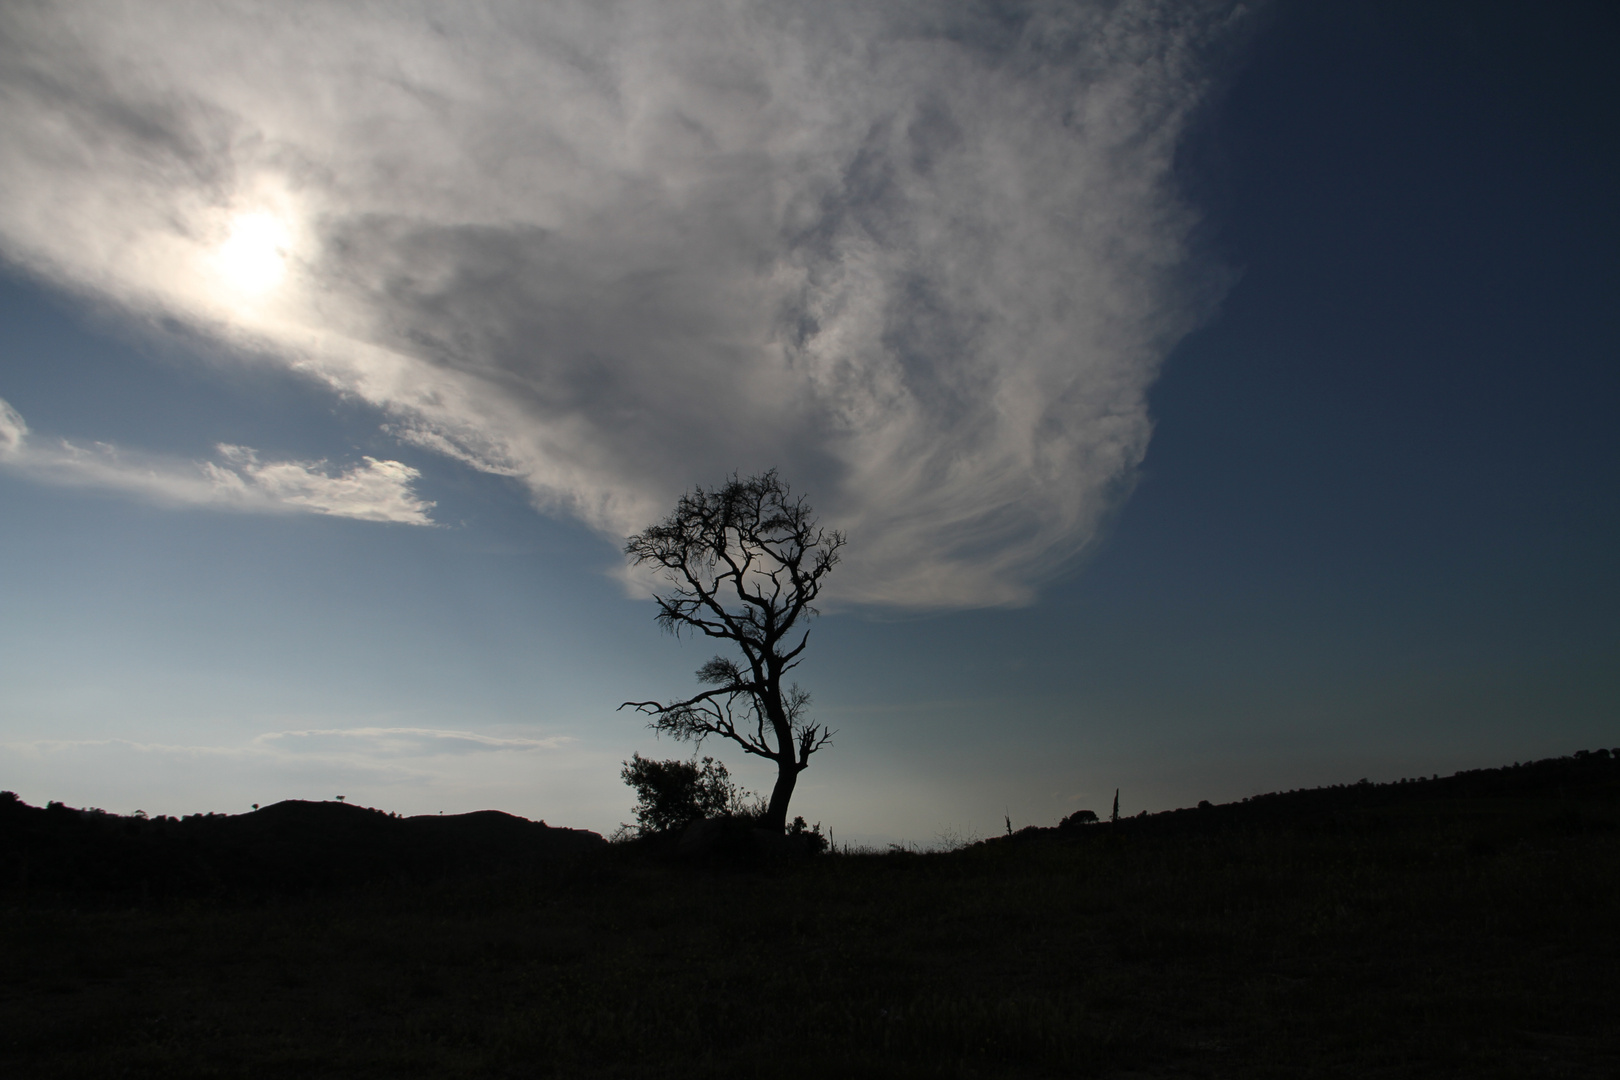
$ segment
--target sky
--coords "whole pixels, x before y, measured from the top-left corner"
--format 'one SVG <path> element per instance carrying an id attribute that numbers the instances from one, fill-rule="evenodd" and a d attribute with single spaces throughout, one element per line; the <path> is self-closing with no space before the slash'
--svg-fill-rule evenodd
<path id="1" fill-rule="evenodd" d="M 693 3 L 5 5 L 0 20 L 0 782 L 29 801 L 178 814 L 331 796 L 410 814 L 495 809 L 607 833 L 631 815 L 619 768 L 628 756 L 688 757 L 619 702 L 686 696 L 711 648 L 664 634 L 621 546 L 693 486 L 774 468 L 848 539 L 799 674 L 836 737 L 800 778 L 792 809 L 847 842 L 939 844 L 1092 810 L 1152 811 L 1294 787 L 1429 775 L 1620 744 L 1620 231 L 1614 193 L 1620 185 L 1620 17 L 1606 4 L 1366 3 Z M 768 792 L 772 767 L 708 742 L 748 787 Z"/>

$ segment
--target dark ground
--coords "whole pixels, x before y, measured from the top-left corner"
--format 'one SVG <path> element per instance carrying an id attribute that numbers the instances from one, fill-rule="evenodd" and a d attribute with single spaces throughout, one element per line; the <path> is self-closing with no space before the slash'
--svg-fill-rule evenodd
<path id="1" fill-rule="evenodd" d="M 838 854 L 795 860 L 677 862 L 651 845 L 613 845 L 499 814 L 428 824 L 335 804 L 285 803 L 256 814 L 156 823 L 0 802 L 0 1073 L 9 1077 L 815 1076 L 1616 1077 L 1620 1065 L 1620 755 L 1604 752 L 1418 782 L 1322 789 L 1068 829 L 1028 830 L 948 854 Z"/>

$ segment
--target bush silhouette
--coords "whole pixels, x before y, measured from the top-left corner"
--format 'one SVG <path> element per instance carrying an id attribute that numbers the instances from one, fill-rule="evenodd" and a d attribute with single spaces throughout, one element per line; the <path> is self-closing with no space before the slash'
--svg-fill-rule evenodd
<path id="1" fill-rule="evenodd" d="M 625 762 L 621 777 L 637 792 L 638 800 L 634 810 L 637 832 L 641 835 L 664 833 L 680 830 L 694 820 L 727 816 L 758 817 L 759 807 L 752 801 L 754 796 L 733 782 L 725 765 L 711 757 L 686 761 L 676 760 L 654 761 L 633 753 L 631 761 Z"/>
<path id="2" fill-rule="evenodd" d="M 787 828 L 787 835 L 803 853 L 815 855 L 825 853 L 829 847 L 829 840 L 822 834 L 820 821 L 813 826 L 808 826 L 802 816 L 796 816 Z"/>

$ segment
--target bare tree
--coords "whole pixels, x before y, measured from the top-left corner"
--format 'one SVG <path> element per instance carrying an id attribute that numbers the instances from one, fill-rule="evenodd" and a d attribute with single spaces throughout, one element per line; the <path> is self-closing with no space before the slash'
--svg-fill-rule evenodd
<path id="1" fill-rule="evenodd" d="M 657 597 L 659 625 L 673 633 L 696 632 L 735 643 L 742 660 L 717 655 L 697 670 L 697 678 L 711 688 L 687 699 L 667 704 L 653 701 L 623 703 L 651 715 L 654 730 L 699 744 L 709 735 L 723 736 L 750 753 L 776 762 L 778 774 L 763 821 L 765 827 L 783 831 L 796 780 L 814 752 L 828 745 L 834 732 L 808 720 L 809 694 L 794 683 L 784 688 L 782 678 L 799 664 L 809 637 L 805 624 L 817 613 L 813 604 L 846 539 L 841 532 L 820 528 L 803 496 L 794 498 L 774 470 L 743 480 L 734 475 L 718 490 L 693 489 L 665 521 L 627 539 L 625 551 L 635 565 L 653 564 L 674 586 Z"/>

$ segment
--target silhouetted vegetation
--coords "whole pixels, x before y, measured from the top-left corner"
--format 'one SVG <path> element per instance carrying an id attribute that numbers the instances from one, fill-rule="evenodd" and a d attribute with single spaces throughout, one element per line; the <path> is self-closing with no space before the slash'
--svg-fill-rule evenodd
<path id="1" fill-rule="evenodd" d="M 787 838 L 805 854 L 817 855 L 826 853 L 830 847 L 830 841 L 822 834 L 820 821 L 810 826 L 801 815 L 795 817 L 786 830 Z"/>
<path id="2" fill-rule="evenodd" d="M 151 820 L 0 801 L 0 948 L 9 966 L 0 990 L 0 1068 L 7 1076 L 570 1077 L 1155 1076 L 1610 1077 L 1620 1062 L 1620 754 L 1598 752 L 1436 778 L 1268 794 L 1229 804 L 1019 831 L 943 853 L 856 853 L 739 863 L 676 860 L 653 848 L 581 839 L 579 851 L 507 864 L 505 856 L 434 869 L 417 860 L 392 876 L 381 859 L 354 875 L 303 873 L 304 888 L 239 888 L 266 867 L 297 868 L 304 856 L 258 852 L 239 825 L 257 815 Z M 279 804 L 351 833 L 311 847 L 307 865 L 329 867 L 377 824 L 422 822 L 334 804 Z M 171 859 L 170 891 L 145 897 L 124 875 L 145 865 L 134 854 Z M 506 817 L 513 836 L 564 834 Z"/>
<path id="3" fill-rule="evenodd" d="M 675 760 L 656 761 L 642 758 L 637 752 L 624 766 L 621 777 L 638 795 L 633 812 L 636 819 L 635 832 L 643 836 L 681 831 L 696 820 L 729 816 L 759 818 L 764 808 L 755 802 L 753 794 L 733 782 L 725 765 L 710 757 L 703 758 L 702 762 Z"/>
<path id="4" fill-rule="evenodd" d="M 659 624 L 676 635 L 689 632 L 732 643 L 742 654 L 741 661 L 719 654 L 697 669 L 698 680 L 711 688 L 676 702 L 641 701 L 623 703 L 650 715 L 655 730 L 699 744 L 715 735 L 777 765 L 777 778 L 759 823 L 776 835 L 787 829 L 786 813 L 800 772 L 808 767 L 811 755 L 830 744 L 832 731 L 809 719 L 810 694 L 795 684 L 783 686 L 783 678 L 799 665 L 810 632 L 803 626 L 818 613 L 813 605 L 846 540 L 840 531 L 821 529 L 803 495 L 795 498 L 773 469 L 743 480 L 734 475 L 719 489 L 694 488 L 664 521 L 628 538 L 625 551 L 635 565 L 657 566 L 671 585 L 668 591 L 656 597 Z"/>
<path id="5" fill-rule="evenodd" d="M 811 826 L 799 815 L 782 831 L 768 827 L 764 806 L 757 796 L 732 782 L 727 767 L 713 759 L 652 761 L 637 754 L 623 768 L 622 777 L 637 793 L 636 826 L 622 825 L 616 840 L 637 843 L 643 851 L 673 857 L 689 863 L 696 861 L 752 867 L 767 861 L 824 854 L 830 846 L 818 823 Z"/>

